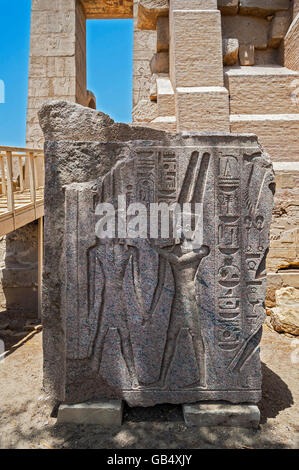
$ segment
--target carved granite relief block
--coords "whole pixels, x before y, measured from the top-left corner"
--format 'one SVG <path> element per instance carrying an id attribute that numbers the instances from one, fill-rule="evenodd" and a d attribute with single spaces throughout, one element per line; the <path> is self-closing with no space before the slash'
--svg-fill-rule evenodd
<path id="1" fill-rule="evenodd" d="M 266 284 L 265 262 L 269 243 L 269 230 L 273 202 L 274 178 L 271 162 L 258 144 L 255 136 L 182 134 L 172 135 L 165 132 L 163 139 L 157 140 L 100 143 L 94 142 L 57 141 L 45 143 L 47 168 L 46 211 L 49 217 L 46 227 L 44 322 L 45 328 L 45 360 L 46 384 L 61 401 L 70 402 L 104 398 L 118 398 L 126 400 L 131 406 L 148 406 L 158 403 L 187 403 L 205 400 L 223 400 L 233 402 L 259 402 L 261 395 L 261 376 L 259 346 L 265 313 L 264 303 Z M 153 203 L 190 205 L 191 232 L 181 231 L 181 223 L 176 217 L 170 218 L 170 235 L 162 233 L 160 224 L 155 238 L 150 211 Z M 115 238 L 104 238 L 99 231 L 101 203 L 114 208 L 116 216 L 125 211 L 126 219 L 108 218 L 102 227 L 115 227 Z M 136 239 L 132 235 L 141 225 L 140 213 L 126 210 L 133 204 L 141 203 L 145 210 L 145 228 Z M 56 348 L 65 362 L 56 369 L 53 364 L 53 337 L 59 329 L 60 335 Z M 55 248 L 60 258 L 60 267 L 52 279 L 50 272 Z M 51 130 L 55 140 L 55 118 L 51 118 Z M 54 185 L 59 193 L 59 203 L 54 196 Z M 57 301 L 61 303 L 61 311 L 57 312 Z M 110 169 L 103 164 L 110 159 Z M 57 387 L 58 375 L 63 379 Z M 51 222 L 56 215 L 56 226 Z"/>

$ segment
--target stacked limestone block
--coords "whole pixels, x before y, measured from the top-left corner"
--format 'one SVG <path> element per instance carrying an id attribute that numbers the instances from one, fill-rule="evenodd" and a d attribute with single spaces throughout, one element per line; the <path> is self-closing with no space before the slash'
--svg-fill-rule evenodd
<path id="1" fill-rule="evenodd" d="M 141 0 L 138 5 L 138 28 L 143 29 L 155 29 L 157 33 L 157 50 L 151 62 L 152 81 L 156 82 L 151 95 L 152 102 L 156 100 L 158 116 L 150 121 L 151 126 L 175 131 L 194 130 L 208 131 L 213 130 L 222 132 L 229 131 L 228 94 L 223 81 L 221 22 L 216 0 L 204 1 L 200 0 L 190 0 L 182 2 L 174 0 Z"/>
<path id="2" fill-rule="evenodd" d="M 276 174 L 276 186 L 275 205 L 271 227 L 270 246 L 270 252 L 267 260 L 268 276 L 268 286 L 266 306 L 267 312 L 270 316 L 272 326 L 279 332 L 286 332 L 295 335 L 299 335 L 299 162 L 278 162 L 273 164 Z"/>
<path id="3" fill-rule="evenodd" d="M 27 145 L 34 148 L 43 146 L 43 136 L 38 121 L 37 112 L 43 102 L 50 98 L 63 98 L 85 105 L 86 99 L 86 27 L 85 14 L 81 3 L 74 0 L 65 0 L 58 2 L 46 2 L 42 0 L 33 0 L 31 10 L 31 29 L 29 75 L 28 103 L 27 120 Z"/>

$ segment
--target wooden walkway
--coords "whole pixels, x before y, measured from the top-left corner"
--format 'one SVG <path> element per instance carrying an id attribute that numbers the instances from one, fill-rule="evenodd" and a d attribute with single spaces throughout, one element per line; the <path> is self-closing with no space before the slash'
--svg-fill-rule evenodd
<path id="1" fill-rule="evenodd" d="M 44 191 L 44 155 L 42 150 L 7 147 L 0 147 L 0 171 L 1 175 L 0 182 L 0 236 L 4 236 L 15 230 L 32 222 L 38 219 L 38 306 L 39 318 L 41 313 L 42 291 L 43 242 Z"/>
<path id="2" fill-rule="evenodd" d="M 44 156 L 42 150 L 27 149 L 7 147 L 0 147 L 0 168 L 1 172 L 0 185 L 0 236 L 5 235 L 27 224 L 43 217 L 44 213 Z"/>

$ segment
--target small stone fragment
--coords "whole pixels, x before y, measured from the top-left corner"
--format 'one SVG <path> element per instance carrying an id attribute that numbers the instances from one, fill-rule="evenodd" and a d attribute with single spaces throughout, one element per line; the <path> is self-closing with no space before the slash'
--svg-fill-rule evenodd
<path id="1" fill-rule="evenodd" d="M 239 47 L 239 43 L 238 39 L 229 38 L 227 39 L 223 39 L 223 65 L 234 65 L 238 60 Z"/>
<path id="2" fill-rule="evenodd" d="M 225 15 L 236 15 L 238 11 L 239 5 L 239 0 L 218 0 L 218 8 L 224 16 Z"/>
<path id="3" fill-rule="evenodd" d="M 285 287 L 287 288 L 282 288 L 276 291 L 276 307 L 270 310 L 271 318 L 271 323 L 273 327 L 277 332 L 288 333 L 298 336 L 299 334 L 299 290 L 292 287 Z"/>
<path id="4" fill-rule="evenodd" d="M 151 60 L 150 64 L 151 72 L 154 73 L 169 73 L 169 53 L 165 52 L 159 52 L 155 54 Z"/>
<path id="5" fill-rule="evenodd" d="M 239 61 L 241 66 L 251 66 L 255 64 L 255 49 L 254 45 L 250 44 L 239 45 Z"/>

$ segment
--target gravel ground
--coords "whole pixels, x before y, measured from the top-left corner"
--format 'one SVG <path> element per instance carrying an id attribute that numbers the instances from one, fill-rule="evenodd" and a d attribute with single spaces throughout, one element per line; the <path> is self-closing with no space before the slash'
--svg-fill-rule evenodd
<path id="1" fill-rule="evenodd" d="M 105 429 L 95 426 L 71 425 L 56 425 L 56 419 L 50 417 L 51 411 L 46 398 L 41 392 L 42 364 L 41 332 L 32 332 L 32 338 L 12 349 L 10 353 L 0 365 L 0 449 L 75 449 L 79 448 L 118 449 L 166 449 L 263 448 L 299 448 L 299 442 L 299 391 L 298 368 L 299 354 L 299 340 L 276 333 L 265 326 L 261 349 L 263 368 L 263 399 L 259 405 L 262 416 L 260 428 L 256 431 L 236 428 L 187 428 L 183 420 L 181 407 L 164 405 L 146 409 L 140 408 L 126 408 L 122 428 Z M 23 338 L 20 332 L 14 341 L 11 337 L 10 345 L 17 343 Z"/>

